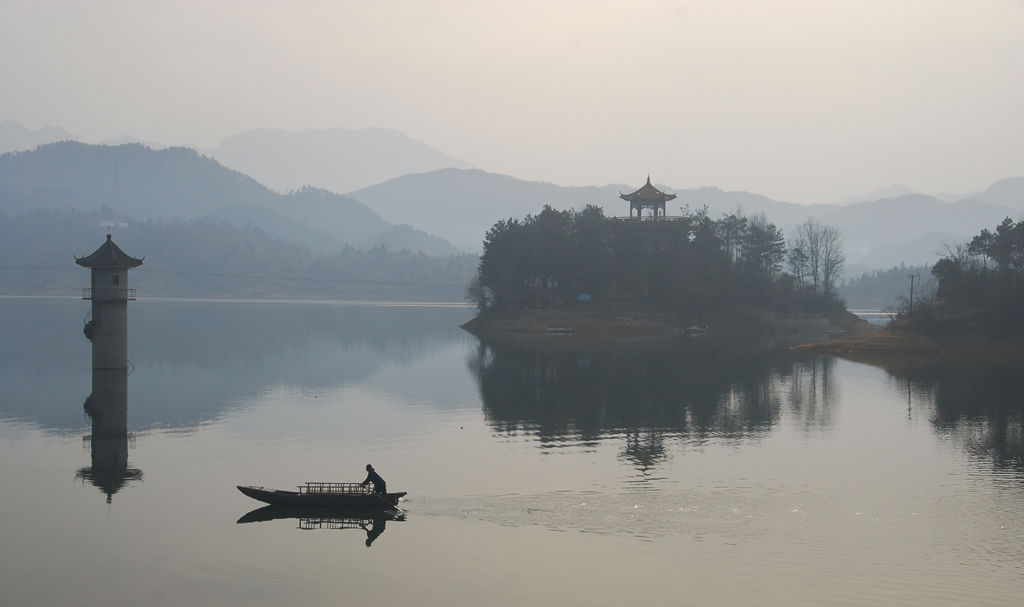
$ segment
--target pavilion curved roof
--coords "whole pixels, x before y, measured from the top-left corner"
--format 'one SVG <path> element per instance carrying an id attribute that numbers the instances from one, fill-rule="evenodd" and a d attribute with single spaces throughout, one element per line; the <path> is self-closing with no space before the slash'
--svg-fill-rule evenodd
<path id="1" fill-rule="evenodd" d="M 648 176 L 646 184 L 638 190 L 628 194 L 620 194 L 620 198 L 631 202 L 635 200 L 643 202 L 652 202 L 672 200 L 676 198 L 676 194 L 667 194 L 659 190 L 651 184 L 650 177 Z"/>
<path id="2" fill-rule="evenodd" d="M 133 258 L 125 253 L 115 244 L 112 241 L 111 235 L 107 234 L 106 241 L 94 252 L 90 255 L 79 258 L 75 257 L 75 262 L 82 267 L 91 268 L 134 268 L 142 265 L 144 257 L 140 259 Z"/>

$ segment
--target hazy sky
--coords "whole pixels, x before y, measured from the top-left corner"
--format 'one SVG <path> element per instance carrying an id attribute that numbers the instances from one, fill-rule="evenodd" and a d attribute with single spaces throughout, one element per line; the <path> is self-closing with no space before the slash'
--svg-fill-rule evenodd
<path id="1" fill-rule="evenodd" d="M 32 127 L 57 123 L 89 142 L 129 134 L 145 140 L 213 147 L 224 137 L 251 128 L 393 128 L 489 171 L 565 185 L 641 184 L 646 177 L 680 188 L 714 185 L 801 203 L 826 202 L 900 183 L 926 193 L 982 190 L 999 178 L 1024 176 L 1024 0 L 744 1 L 408 1 L 170 1 L 0 0 L 0 116 Z"/>

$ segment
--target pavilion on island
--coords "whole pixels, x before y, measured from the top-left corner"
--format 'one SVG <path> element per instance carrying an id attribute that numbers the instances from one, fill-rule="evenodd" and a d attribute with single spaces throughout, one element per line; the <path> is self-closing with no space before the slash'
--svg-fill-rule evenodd
<path id="1" fill-rule="evenodd" d="M 630 219 L 642 220 L 644 209 L 653 209 L 653 215 L 648 219 L 657 221 L 666 219 L 666 202 L 676 198 L 676 194 L 667 194 L 659 190 L 651 184 L 649 175 L 646 184 L 638 190 L 628 194 L 620 194 L 620 198 L 630 202 Z M 634 210 L 637 212 L 634 217 Z"/>

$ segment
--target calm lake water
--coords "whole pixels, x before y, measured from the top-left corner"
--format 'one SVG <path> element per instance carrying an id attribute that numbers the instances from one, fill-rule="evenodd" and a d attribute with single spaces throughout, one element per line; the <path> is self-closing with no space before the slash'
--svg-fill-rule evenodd
<path id="1" fill-rule="evenodd" d="M 773 349 L 739 353 L 702 338 L 659 350 L 544 353 L 487 346 L 457 328 L 473 314 L 465 308 L 140 300 L 130 304 L 130 356 L 134 369 L 127 381 L 129 438 L 121 443 L 90 439 L 93 423 L 84 410 L 100 411 L 118 381 L 93 377 L 82 322 L 89 303 L 75 299 L 5 299 L 0 304 L 0 599 L 4 605 L 588 605 L 1020 605 L 1024 596 L 1024 372 L 1001 364 L 894 363 L 887 369 Z M 371 462 L 393 490 L 408 491 L 401 516 L 374 520 L 354 516 L 273 518 L 234 488 L 241 483 L 289 489 L 304 481 L 361 481 Z"/>

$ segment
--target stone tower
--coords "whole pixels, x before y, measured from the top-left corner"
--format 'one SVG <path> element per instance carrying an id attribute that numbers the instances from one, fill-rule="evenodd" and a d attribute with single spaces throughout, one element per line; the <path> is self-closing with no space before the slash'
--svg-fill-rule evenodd
<path id="1" fill-rule="evenodd" d="M 90 255 L 76 259 L 76 263 L 91 270 L 91 286 L 83 290 L 83 299 L 92 301 L 91 317 L 83 330 L 92 343 L 92 394 L 86 401 L 84 408 L 92 422 L 91 446 L 92 466 L 78 470 L 78 477 L 89 481 L 106 493 L 108 504 L 114 494 L 129 481 L 141 478 L 142 473 L 128 465 L 129 436 L 127 430 L 128 327 L 127 302 L 135 299 L 135 289 L 128 288 L 128 270 L 142 265 L 142 260 L 129 257 L 114 243 L 108 233 L 106 242 Z"/>
<path id="2" fill-rule="evenodd" d="M 127 302 L 135 299 L 135 289 L 128 288 L 128 269 L 140 266 L 144 260 L 130 257 L 115 245 L 108 233 L 106 241 L 91 255 L 75 259 L 78 265 L 91 269 L 91 287 L 83 290 L 83 299 L 92 301 L 91 319 L 85 327 L 85 333 L 92 343 L 92 357 L 93 369 L 118 370 L 127 369 L 128 322 L 127 317 Z"/>

